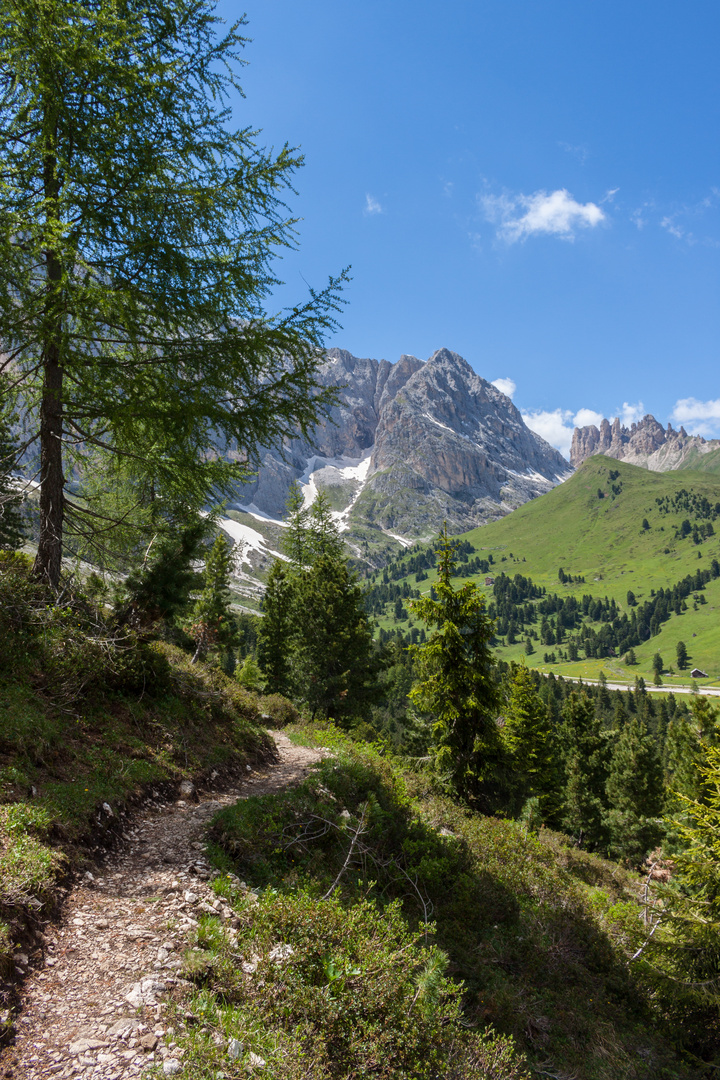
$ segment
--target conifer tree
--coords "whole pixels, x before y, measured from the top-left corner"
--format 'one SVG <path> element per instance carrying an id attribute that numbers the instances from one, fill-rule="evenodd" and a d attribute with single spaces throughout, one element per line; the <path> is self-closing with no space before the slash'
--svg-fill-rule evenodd
<path id="1" fill-rule="evenodd" d="M 320 492 L 309 509 L 305 507 L 301 488 L 296 484 L 291 487 L 288 502 L 289 518 L 283 541 L 290 563 L 275 562 L 269 576 L 263 603 L 264 616 L 258 632 L 258 653 L 269 691 L 296 695 L 307 702 L 313 713 L 340 720 L 363 714 L 368 703 L 377 693 L 377 669 L 363 592 L 349 569 L 328 499 Z"/>
<path id="2" fill-rule="evenodd" d="M 308 704 L 312 713 L 341 720 L 346 717 L 361 715 L 376 693 L 376 667 L 373 661 L 372 634 L 365 609 L 363 591 L 354 579 L 344 557 L 325 554 L 319 556 L 310 569 L 295 577 L 293 604 L 294 632 L 291 664 L 293 686 Z"/>
<path id="3" fill-rule="evenodd" d="M 501 736 L 509 755 L 510 783 L 514 812 L 518 812 L 527 799 L 537 796 L 542 820 L 548 821 L 557 809 L 559 784 L 558 765 L 552 727 L 547 708 L 535 688 L 531 674 L 525 667 L 518 667 L 511 680 L 504 724 L 501 730 Z"/>
<path id="4" fill-rule="evenodd" d="M 273 563 L 267 581 L 262 604 L 263 616 L 258 627 L 258 661 L 264 673 L 266 692 L 286 695 L 291 692 L 290 673 L 290 658 L 294 645 L 295 622 L 294 617 L 294 579 L 290 570 L 282 560 L 276 559 Z"/>
<path id="5" fill-rule="evenodd" d="M 204 587 L 192 610 L 187 628 L 188 633 L 196 643 L 196 649 L 192 663 L 205 656 L 211 647 L 231 645 L 234 635 L 234 626 L 232 613 L 229 604 L 229 582 L 232 566 L 231 547 L 221 533 L 217 537 L 207 558 L 204 573 Z"/>
<path id="6" fill-rule="evenodd" d="M 312 564 L 323 556 L 328 556 L 333 559 L 343 558 L 343 546 L 337 526 L 332 514 L 332 509 L 329 499 L 323 492 L 319 492 L 315 498 L 311 507 L 308 520 L 309 530 L 309 542 L 310 548 L 309 559 Z"/>
<path id="7" fill-rule="evenodd" d="M 603 817 L 606 774 L 606 753 L 600 725 L 592 701 L 586 696 L 573 691 L 568 698 L 563 709 L 563 721 L 560 731 L 560 744 L 565 776 L 562 822 L 563 828 L 577 839 L 582 846 L 597 847 L 604 838 Z"/>
<path id="8" fill-rule="evenodd" d="M 207 526 L 203 519 L 197 519 L 187 524 L 176 536 L 161 535 L 147 549 L 141 566 L 129 574 L 124 584 L 124 598 L 115 606 L 119 623 L 129 623 L 136 627 L 148 627 L 159 622 L 168 626 L 188 608 L 190 593 L 200 579 L 192 563 L 200 557 Z"/>
<path id="9" fill-rule="evenodd" d="M 455 551 L 458 543 L 449 538 L 445 526 L 436 552 L 438 579 L 435 589 L 436 600 L 429 596 L 412 602 L 412 610 L 430 626 L 436 628 L 417 653 L 417 680 L 410 695 L 419 710 L 431 716 L 435 763 L 438 770 L 461 798 L 473 804 L 490 805 L 496 796 L 501 780 L 503 752 L 496 721 L 499 703 L 498 687 L 494 674 L 495 659 L 490 649 L 495 627 L 485 611 L 485 601 L 474 583 L 467 583 L 456 591 L 451 581 L 456 569 Z"/>
<path id="10" fill-rule="evenodd" d="M 662 810 L 664 794 L 662 768 L 655 741 L 640 718 L 634 716 L 623 728 L 614 744 L 606 788 L 606 794 L 609 807 L 604 816 L 604 822 L 608 835 L 608 851 L 612 857 L 629 860 L 633 865 L 640 865 L 644 855 L 660 840 L 662 828 L 658 820 Z"/>
<path id="11" fill-rule="evenodd" d="M 287 523 L 283 531 L 282 542 L 282 550 L 296 567 L 302 567 L 308 565 L 310 561 L 309 541 L 310 537 L 308 526 L 309 511 L 305 506 L 304 496 L 300 486 L 295 480 L 290 487 L 286 501 Z"/>

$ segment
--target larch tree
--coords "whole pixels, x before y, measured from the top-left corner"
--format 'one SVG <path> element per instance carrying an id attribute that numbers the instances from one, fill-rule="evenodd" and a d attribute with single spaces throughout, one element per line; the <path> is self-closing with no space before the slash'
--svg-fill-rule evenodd
<path id="1" fill-rule="evenodd" d="M 283 200 L 302 158 L 286 145 L 278 153 L 260 148 L 250 127 L 234 129 L 229 106 L 239 97 L 240 23 L 220 32 L 211 0 L 7 0 L 0 21 L 0 353 L 22 407 L 29 443 L 39 452 L 40 532 L 35 575 L 55 586 L 60 578 L 65 528 L 87 537 L 114 524 L 100 502 L 82 506 L 68 498 L 66 478 L 78 460 L 125 457 L 134 487 L 172 502 L 180 493 L 195 508 L 250 468 L 259 447 L 308 433 L 331 398 L 316 378 L 324 336 L 334 324 L 342 277 L 274 316 L 266 310 L 276 283 L 272 258 L 294 243 L 294 223 Z M 233 467 L 212 451 L 219 441 L 236 447 L 241 464 Z"/>

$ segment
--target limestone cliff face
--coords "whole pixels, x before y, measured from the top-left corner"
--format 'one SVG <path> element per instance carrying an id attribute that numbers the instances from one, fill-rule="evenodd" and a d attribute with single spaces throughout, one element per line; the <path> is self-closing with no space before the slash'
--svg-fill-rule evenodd
<path id="1" fill-rule="evenodd" d="M 430 529 L 439 504 L 452 529 L 467 528 L 496 517 L 548 490 L 571 472 L 561 455 L 527 428 L 512 401 L 476 373 L 460 355 L 442 348 L 409 378 L 401 391 L 386 403 L 379 419 L 367 485 L 368 492 L 392 496 L 402 485 L 431 496 L 432 507 L 423 507 L 428 499 L 417 498 L 415 507 L 403 507 L 401 511 L 387 498 L 382 509 L 375 500 L 374 511 L 386 527 L 415 534 Z"/>
<path id="2" fill-rule="evenodd" d="M 331 349 L 319 375 L 323 385 L 341 386 L 340 399 L 329 420 L 318 426 L 309 445 L 297 440 L 280 451 L 265 451 L 257 479 L 238 490 L 238 505 L 251 505 L 274 518 L 282 515 L 289 484 L 297 478 L 310 494 L 319 487 L 327 491 L 351 538 L 353 531 L 378 529 L 412 539 L 436 533 L 446 518 L 451 531 L 467 529 L 500 516 L 552 487 L 572 471 L 566 460 L 526 426 L 511 400 L 475 373 L 461 356 L 442 348 L 426 362 L 404 355 L 397 363 L 357 358 L 345 350 Z"/>
<path id="3" fill-rule="evenodd" d="M 630 428 L 621 425 L 617 417 L 611 425 L 605 418 L 599 428 L 594 425 L 574 429 L 570 458 L 572 464 L 577 467 L 590 456 L 601 454 L 655 471 L 664 471 L 681 468 L 692 460 L 720 447 L 720 440 L 706 440 L 701 436 L 689 436 L 683 427 L 676 432 L 669 423 L 666 429 L 651 415 L 647 414 L 640 422 L 632 424 Z"/>

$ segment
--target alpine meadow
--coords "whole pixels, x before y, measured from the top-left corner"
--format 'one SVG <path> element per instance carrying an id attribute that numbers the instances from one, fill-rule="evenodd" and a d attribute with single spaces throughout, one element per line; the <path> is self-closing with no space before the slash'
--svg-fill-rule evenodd
<path id="1" fill-rule="evenodd" d="M 716 194 L 701 134 L 688 141 L 687 110 L 709 131 L 709 33 L 692 12 L 656 12 L 657 55 L 673 50 L 673 70 L 657 69 L 643 18 L 609 0 L 592 12 L 559 0 L 540 11 L 494 3 L 348 7 L 277 0 L 238 18 L 226 0 L 5 0 L 0 26 L 0 1080 L 117 1080 L 177 1076 L 179 1080 L 532 1080 L 710 1080 L 720 1065 L 720 400 L 705 399 L 718 358 L 706 283 L 717 273 Z M 673 151 L 660 161 L 658 123 Z"/>

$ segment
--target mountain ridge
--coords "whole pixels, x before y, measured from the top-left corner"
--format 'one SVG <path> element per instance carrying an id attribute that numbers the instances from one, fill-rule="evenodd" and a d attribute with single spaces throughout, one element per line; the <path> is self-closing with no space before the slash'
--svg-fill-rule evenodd
<path id="1" fill-rule="evenodd" d="M 702 457 L 720 450 L 720 440 L 707 440 L 701 435 L 689 435 L 682 426 L 677 432 L 669 422 L 665 429 L 652 414 L 646 414 L 641 421 L 632 423 L 630 427 L 623 426 L 617 416 L 612 423 L 604 418 L 599 426 L 589 425 L 574 430 L 570 455 L 571 464 L 576 468 L 590 457 L 599 454 L 658 472 L 689 468 L 698 469 Z"/>

